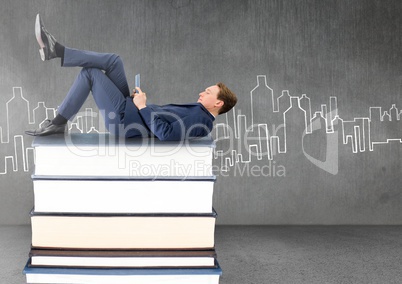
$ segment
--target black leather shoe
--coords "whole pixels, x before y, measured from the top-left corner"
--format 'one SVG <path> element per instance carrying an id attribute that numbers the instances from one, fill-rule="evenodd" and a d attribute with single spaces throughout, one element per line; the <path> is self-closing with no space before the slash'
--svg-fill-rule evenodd
<path id="1" fill-rule="evenodd" d="M 55 48 L 56 40 L 46 29 L 44 26 L 39 14 L 37 14 L 35 26 L 35 32 L 37 41 L 40 47 L 40 50 L 39 50 L 41 58 L 43 61 L 51 59 L 57 57 Z"/>
<path id="2" fill-rule="evenodd" d="M 34 130 L 29 130 L 25 131 L 25 134 L 33 136 L 45 136 L 49 135 L 65 133 L 67 124 L 59 125 L 54 125 L 51 120 L 46 120 L 41 128 Z"/>

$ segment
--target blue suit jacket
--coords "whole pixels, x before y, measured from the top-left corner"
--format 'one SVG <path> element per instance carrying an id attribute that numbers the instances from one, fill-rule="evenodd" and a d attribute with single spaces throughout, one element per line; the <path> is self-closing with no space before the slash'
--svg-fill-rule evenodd
<path id="1" fill-rule="evenodd" d="M 180 104 L 172 104 L 160 106 L 151 104 L 140 110 L 137 109 L 131 98 L 127 98 L 124 119 L 124 124 L 126 132 L 125 136 L 129 138 L 134 137 L 156 136 L 159 140 L 166 141 L 176 141 L 206 136 L 210 133 L 213 127 L 214 116 L 200 103 Z"/>

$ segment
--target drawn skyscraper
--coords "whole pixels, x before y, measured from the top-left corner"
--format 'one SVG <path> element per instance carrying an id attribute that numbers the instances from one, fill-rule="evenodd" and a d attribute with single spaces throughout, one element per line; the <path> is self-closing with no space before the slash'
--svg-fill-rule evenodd
<path id="1" fill-rule="evenodd" d="M 2 164 L 0 172 L 3 174 L 10 170 L 17 171 L 27 171 L 28 169 L 25 144 L 24 137 L 21 132 L 21 129 L 26 129 L 31 122 L 29 105 L 29 101 L 24 98 L 21 87 L 14 87 L 12 97 L 6 104 L 6 135 L 2 141 L 4 142 L 2 148 L 5 154 L 4 161 L 4 167 Z"/>
<path id="2" fill-rule="evenodd" d="M 390 109 L 390 113 L 389 111 L 391 117 L 391 121 L 395 121 L 395 122 L 400 120 L 400 118 L 399 114 L 398 109 L 397 109 L 395 104 L 394 103 Z"/>
<path id="3" fill-rule="evenodd" d="M 326 157 L 327 143 L 327 118 L 323 116 L 322 112 L 318 111 L 312 116 L 310 124 L 311 132 L 308 134 L 306 130 L 306 135 L 303 135 L 303 145 L 302 145 L 304 153 L 317 160 L 321 161 L 325 161 Z"/>
<path id="4" fill-rule="evenodd" d="M 329 107 L 330 105 L 329 120 L 329 130 L 333 131 L 333 124 L 332 124 L 335 117 L 338 116 L 338 113 L 337 98 L 332 96 L 330 98 L 330 102 Z"/>
<path id="5" fill-rule="evenodd" d="M 306 114 L 307 127 L 306 132 L 307 133 L 311 133 L 312 129 L 311 128 L 311 118 L 312 120 L 311 111 L 311 103 L 310 98 L 305 95 L 304 93 L 300 99 L 300 105 L 303 110 L 305 110 Z"/>
<path id="6" fill-rule="evenodd" d="M 265 124 L 269 123 L 273 119 L 274 105 L 273 91 L 267 84 L 265 75 L 258 75 L 257 78 L 257 85 L 250 93 L 250 97 L 251 107 L 250 111 L 251 115 L 251 120 L 246 127 L 252 131 L 257 130 L 257 124 Z M 253 130 L 251 126 L 255 126 Z"/>
<path id="7" fill-rule="evenodd" d="M 331 133 L 328 134 L 338 135 L 337 136 L 338 140 L 338 144 L 341 148 L 346 142 L 344 139 L 344 132 L 343 119 L 340 118 L 339 115 L 336 115 L 333 119 L 331 123 L 332 127 L 333 128 Z"/>
<path id="8" fill-rule="evenodd" d="M 285 137 L 286 153 L 297 153 L 302 152 L 302 144 L 303 134 L 305 133 L 307 125 L 306 120 L 306 115 L 305 111 L 300 106 L 300 102 L 298 97 L 291 97 L 291 105 L 289 109 L 285 111 L 283 115 L 285 123 Z"/>
<path id="9" fill-rule="evenodd" d="M 30 124 L 30 116 L 29 101 L 24 98 L 22 92 L 22 87 L 13 87 L 13 96 L 6 104 L 7 126 L 7 133 L 5 142 L 8 143 L 13 139 L 9 136 L 20 134 L 20 129 L 23 129 Z"/>
<path id="10" fill-rule="evenodd" d="M 44 103 L 45 102 L 39 102 L 38 104 L 33 110 L 34 123 L 35 127 L 39 127 L 39 126 L 42 122 L 48 118 L 47 112 L 47 108 Z"/>
<path id="11" fill-rule="evenodd" d="M 285 153 L 286 151 L 286 141 L 285 126 L 286 128 L 285 122 L 285 118 L 284 114 L 291 106 L 291 97 L 288 90 L 283 90 L 281 96 L 277 99 L 278 109 L 278 114 L 281 118 L 277 125 L 278 125 L 276 132 L 276 136 L 278 137 L 278 153 Z M 281 127 L 278 126 L 281 125 Z"/>

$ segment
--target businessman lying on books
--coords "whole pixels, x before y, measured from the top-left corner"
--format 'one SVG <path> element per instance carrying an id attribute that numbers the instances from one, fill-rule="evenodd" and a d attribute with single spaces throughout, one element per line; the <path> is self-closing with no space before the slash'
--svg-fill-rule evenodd
<path id="1" fill-rule="evenodd" d="M 67 121 L 71 119 L 78 113 L 91 91 L 98 108 L 103 115 L 106 127 L 111 134 L 128 138 L 135 137 L 146 137 L 155 136 L 161 140 L 180 140 L 206 136 L 212 131 L 214 118 L 218 115 L 225 113 L 234 107 L 237 101 L 237 96 L 222 83 L 218 83 L 205 89 L 205 91 L 201 92 L 196 103 L 182 104 L 171 104 L 162 106 L 147 104 L 146 94 L 138 86 L 130 96 L 130 93 L 122 61 L 118 55 L 110 53 L 99 53 L 91 51 L 85 51 L 69 48 L 62 45 L 46 30 L 38 13 L 36 18 L 35 29 L 36 38 L 40 46 L 40 54 L 43 61 L 61 57 L 61 65 L 65 67 L 83 67 L 57 111 L 56 117 L 52 120 L 47 120 L 41 128 L 24 132 L 33 136 L 43 136 L 66 132 Z"/>

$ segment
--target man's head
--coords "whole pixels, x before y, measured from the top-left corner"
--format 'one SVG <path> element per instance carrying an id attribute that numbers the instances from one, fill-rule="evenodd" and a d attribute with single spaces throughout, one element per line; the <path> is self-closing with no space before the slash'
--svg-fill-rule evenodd
<path id="1" fill-rule="evenodd" d="M 209 87 L 199 94 L 199 98 L 197 102 L 201 103 L 204 107 L 214 115 L 217 115 L 225 113 L 232 109 L 237 103 L 237 98 L 235 94 L 229 89 L 228 89 L 226 85 L 220 82 L 215 85 Z"/>

